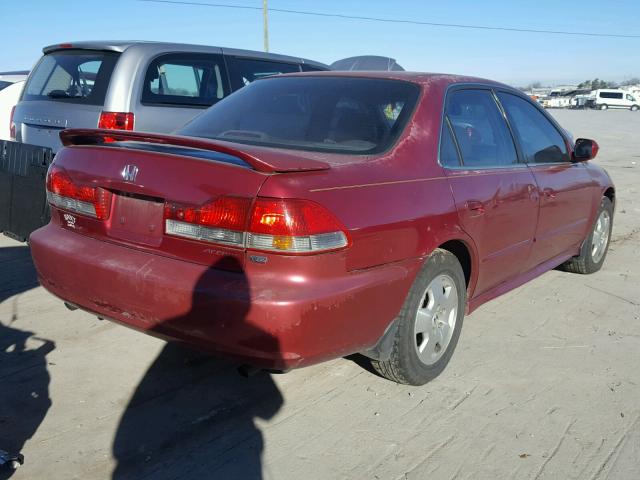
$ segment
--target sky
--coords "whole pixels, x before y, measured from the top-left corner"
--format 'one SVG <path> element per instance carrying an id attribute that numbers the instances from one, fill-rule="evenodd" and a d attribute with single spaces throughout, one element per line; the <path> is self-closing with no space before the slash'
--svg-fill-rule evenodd
<path id="1" fill-rule="evenodd" d="M 593 78 L 618 81 L 640 76 L 640 0 L 578 1 L 538 0 L 534 2 L 483 0 L 432 1 L 428 0 L 268 0 L 270 8 L 429 22 L 515 28 L 637 35 L 637 38 L 611 38 L 468 29 L 311 16 L 280 12 L 269 12 L 270 51 L 312 59 L 326 63 L 354 55 L 374 54 L 392 57 L 407 70 L 475 75 L 521 86 L 538 81 L 548 85 L 574 83 Z M 257 50 L 263 50 L 262 12 L 258 10 L 218 8 L 204 6 L 149 3 L 136 0 L 24 0 L 20 1 L 0 0 L 0 17 L 3 21 L 0 31 L 0 71 L 32 68 L 46 45 L 81 40 L 153 40 L 201 44 Z M 262 0 L 191 0 L 197 2 L 262 7 Z"/>

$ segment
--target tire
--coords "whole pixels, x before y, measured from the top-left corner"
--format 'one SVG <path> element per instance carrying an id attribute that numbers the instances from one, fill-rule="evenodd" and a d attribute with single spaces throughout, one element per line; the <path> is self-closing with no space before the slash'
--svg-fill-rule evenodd
<path id="1" fill-rule="evenodd" d="M 638 111 L 636 110 L 640 109 L 640 106 L 636 105 L 632 105 L 630 108 L 631 111 Z"/>
<path id="2" fill-rule="evenodd" d="M 393 342 L 390 358 L 386 361 L 372 360 L 372 365 L 379 374 L 392 381 L 399 383 L 420 386 L 437 377 L 447 365 L 457 344 L 463 322 L 466 299 L 466 285 L 464 273 L 458 260 L 451 252 L 437 248 L 426 261 L 413 284 L 397 318 L 398 326 Z"/>
<path id="3" fill-rule="evenodd" d="M 607 197 L 603 197 L 601 201 L 595 221 L 590 231 L 581 248 L 579 255 L 570 259 L 561 266 L 564 270 L 572 273 L 587 274 L 594 273 L 601 269 L 607 254 L 610 241 L 613 222 L 613 204 Z M 596 244 L 599 244 L 599 248 L 596 248 Z M 604 221 L 607 225 L 602 225 Z"/>
<path id="4" fill-rule="evenodd" d="M 606 110 L 608 109 L 608 105 L 606 104 L 601 104 L 599 107 L 600 110 Z"/>

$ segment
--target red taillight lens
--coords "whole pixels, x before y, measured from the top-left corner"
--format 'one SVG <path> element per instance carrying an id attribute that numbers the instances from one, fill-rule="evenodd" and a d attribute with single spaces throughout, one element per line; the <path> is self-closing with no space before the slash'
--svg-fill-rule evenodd
<path id="1" fill-rule="evenodd" d="M 246 225 L 246 221 L 250 205 L 250 199 L 241 197 L 230 197 L 222 196 L 213 201 L 201 206 L 194 207 L 168 203 L 165 206 L 165 219 L 172 219 L 188 223 L 239 231 L 243 231 Z"/>
<path id="2" fill-rule="evenodd" d="M 258 198 L 253 207 L 247 240 L 247 247 L 262 250 L 276 251 L 284 253 L 309 253 L 339 249 L 348 245 L 348 239 L 345 229 L 341 224 L 330 212 L 320 205 L 307 200 Z"/>
<path id="3" fill-rule="evenodd" d="M 95 187 L 75 184 L 64 170 L 57 167 L 51 166 L 47 176 L 47 195 L 49 203 L 59 208 L 94 217 L 100 220 L 104 220 L 108 219 L 110 212 L 112 193 L 100 187 Z"/>
<path id="4" fill-rule="evenodd" d="M 169 235 L 260 250 L 276 251 L 283 253 L 311 253 L 339 249 L 348 245 L 348 239 L 345 229 L 335 217 L 323 207 L 311 201 L 296 199 L 283 199 L 257 198 L 250 211 L 251 199 L 246 198 L 222 196 L 213 201 L 201 206 L 187 206 L 170 203 L 165 204 L 165 233 Z"/>
<path id="5" fill-rule="evenodd" d="M 250 228 L 250 233 L 263 233 L 273 235 L 280 235 L 301 236 L 333 232 L 343 230 L 341 224 L 323 207 L 310 201 L 294 199 L 275 199 L 257 198 L 252 213 Z"/>
<path id="6" fill-rule="evenodd" d="M 10 139 L 12 140 L 16 140 L 16 126 L 14 122 L 14 120 L 15 106 L 13 106 L 10 113 L 9 126 L 10 124 Z"/>
<path id="7" fill-rule="evenodd" d="M 188 206 L 169 203 L 165 204 L 165 234 L 198 240 L 239 246 L 243 246 L 245 235 L 244 231 L 247 221 L 251 201 L 249 198 L 220 196 L 215 201 L 199 206 Z"/>
<path id="8" fill-rule="evenodd" d="M 130 112 L 102 112 L 99 119 L 98 128 L 105 129 L 133 130 L 134 126 L 134 114 Z"/>

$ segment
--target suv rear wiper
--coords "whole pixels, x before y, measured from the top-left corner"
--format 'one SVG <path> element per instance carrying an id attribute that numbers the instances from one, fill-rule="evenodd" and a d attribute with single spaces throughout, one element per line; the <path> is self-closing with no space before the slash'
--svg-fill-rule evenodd
<path id="1" fill-rule="evenodd" d="M 47 94 L 48 97 L 53 98 L 82 98 L 82 95 L 69 95 L 68 93 L 61 90 L 53 90 Z"/>

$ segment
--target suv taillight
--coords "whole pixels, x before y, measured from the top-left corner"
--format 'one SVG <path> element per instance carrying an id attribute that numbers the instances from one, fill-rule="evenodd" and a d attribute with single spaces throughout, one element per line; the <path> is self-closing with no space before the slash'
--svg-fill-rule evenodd
<path id="1" fill-rule="evenodd" d="M 16 106 L 13 106 L 10 113 L 9 123 L 10 127 L 10 140 L 16 140 L 16 126 L 14 122 L 14 115 Z"/>
<path id="2" fill-rule="evenodd" d="M 64 170 L 55 166 L 51 166 L 47 175 L 47 198 L 49 203 L 58 208 L 93 217 L 101 220 L 105 220 L 109 218 L 112 194 L 107 190 L 100 187 L 95 187 L 75 184 Z"/>
<path id="3" fill-rule="evenodd" d="M 251 249 L 293 254 L 322 252 L 339 249 L 347 246 L 349 242 L 345 228 L 330 212 L 320 205 L 307 200 L 293 199 L 257 198 L 251 208 L 251 200 L 247 198 L 222 196 L 213 201 L 201 206 L 187 206 L 170 203 L 165 204 L 165 231 L 167 235 L 178 236 L 195 240 L 232 245 Z"/>
<path id="4" fill-rule="evenodd" d="M 134 114 L 130 112 L 101 112 L 98 124 L 98 128 L 103 129 L 132 130 L 134 127 Z"/>

